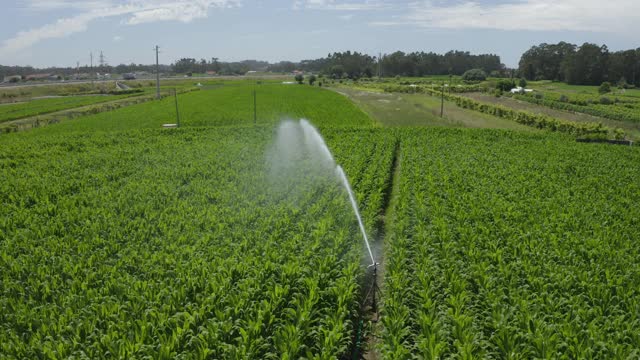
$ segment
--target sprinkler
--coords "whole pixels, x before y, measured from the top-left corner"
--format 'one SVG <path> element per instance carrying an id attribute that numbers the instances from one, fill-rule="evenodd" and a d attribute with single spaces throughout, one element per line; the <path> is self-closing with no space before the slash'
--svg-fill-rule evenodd
<path id="1" fill-rule="evenodd" d="M 372 310 L 377 316 L 378 313 L 376 297 L 376 293 L 380 293 L 381 291 L 378 285 L 377 280 L 377 268 L 379 264 L 380 263 L 374 263 L 370 265 L 369 264 L 368 268 L 373 268 L 372 281 L 371 286 L 367 294 L 367 298 L 368 297 L 370 293 L 372 297 L 372 304 L 371 302 Z"/>

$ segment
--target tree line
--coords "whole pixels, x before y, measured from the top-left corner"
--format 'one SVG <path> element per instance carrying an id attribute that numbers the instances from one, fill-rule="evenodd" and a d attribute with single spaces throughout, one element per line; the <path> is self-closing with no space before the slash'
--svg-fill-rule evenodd
<path id="1" fill-rule="evenodd" d="M 458 51 L 451 51 L 444 54 L 439 54 L 432 52 L 417 52 L 407 53 L 400 51 L 379 56 L 374 56 L 357 52 L 346 51 L 330 54 L 326 57 L 312 60 L 305 60 L 299 63 L 283 62 L 270 66 L 270 70 L 276 72 L 287 72 L 295 68 L 307 72 L 313 72 L 337 78 L 359 78 L 377 76 L 391 77 L 402 76 L 411 77 L 433 75 L 461 75 L 469 69 L 478 68 L 498 76 L 506 71 L 505 66 L 501 62 L 499 56 L 492 54 L 473 55 L 468 52 Z"/>
<path id="2" fill-rule="evenodd" d="M 461 75 L 469 69 L 478 68 L 496 76 L 505 73 L 505 68 L 498 55 L 488 54 L 475 55 L 462 51 L 451 51 L 444 54 L 421 52 L 406 53 L 399 51 L 377 57 L 357 52 L 346 51 L 328 54 L 327 57 L 297 62 L 286 61 L 271 63 L 265 61 L 249 60 L 234 62 L 223 62 L 215 57 L 208 59 L 182 58 L 169 65 L 161 65 L 163 73 L 186 74 L 198 74 L 213 72 L 222 75 L 243 75 L 250 71 L 258 71 L 278 73 L 291 73 L 297 70 L 301 71 L 321 74 L 335 78 L 358 78 L 378 76 L 392 77 L 396 76 Z M 37 73 L 53 73 L 68 76 L 78 73 L 97 72 L 106 73 L 155 72 L 155 65 L 128 64 L 114 66 L 67 68 L 54 68 L 36 69 L 30 66 L 20 67 L 0 66 L 0 76 L 15 75 L 27 75 Z"/>
<path id="3" fill-rule="evenodd" d="M 564 41 L 557 44 L 549 44 L 545 43 L 532 47 L 522 55 L 519 64 L 519 74 L 529 80 L 550 80 L 561 81 L 576 85 L 599 85 L 604 82 L 609 82 L 623 86 L 628 84 L 640 86 L 640 49 L 610 52 L 607 46 L 588 43 L 578 46 Z"/>

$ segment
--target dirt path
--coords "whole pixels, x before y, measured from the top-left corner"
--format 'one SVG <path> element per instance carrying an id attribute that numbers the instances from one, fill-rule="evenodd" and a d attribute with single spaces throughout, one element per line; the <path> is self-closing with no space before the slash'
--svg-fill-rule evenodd
<path id="1" fill-rule="evenodd" d="M 386 206 L 382 218 L 382 224 L 376 246 L 382 251 L 377 251 L 377 284 L 379 291 L 377 301 L 377 312 L 371 314 L 370 320 L 372 325 L 371 332 L 367 334 L 367 339 L 364 352 L 362 358 L 366 360 L 377 360 L 382 358 L 377 349 L 382 333 L 382 324 L 380 321 L 380 311 L 383 306 L 384 283 L 385 269 L 385 248 L 391 233 L 391 229 L 394 219 L 394 212 L 399 192 L 399 184 L 402 164 L 401 151 L 401 144 L 399 140 L 395 147 L 392 169 L 390 188 L 387 197 Z"/>

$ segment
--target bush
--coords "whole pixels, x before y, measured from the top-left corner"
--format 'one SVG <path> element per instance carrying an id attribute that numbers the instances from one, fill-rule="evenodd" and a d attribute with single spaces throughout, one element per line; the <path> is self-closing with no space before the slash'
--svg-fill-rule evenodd
<path id="1" fill-rule="evenodd" d="M 481 69 L 472 69 L 467 71 L 462 75 L 462 79 L 465 81 L 482 81 L 486 80 L 487 76 L 485 72 Z"/>
<path id="2" fill-rule="evenodd" d="M 515 84 L 516 83 L 512 80 L 507 79 L 503 79 L 499 81 L 498 81 L 496 85 L 496 89 L 498 89 L 504 92 L 507 92 L 516 87 Z"/>
<path id="3" fill-rule="evenodd" d="M 316 79 L 317 79 L 315 75 L 311 74 L 313 75 L 310 75 L 308 79 L 309 85 L 313 86 L 314 82 L 315 84 Z"/>
<path id="4" fill-rule="evenodd" d="M 527 84 L 527 82 L 525 78 L 521 78 L 519 81 L 519 87 L 526 88 Z"/>
<path id="5" fill-rule="evenodd" d="M 601 97 L 599 101 L 600 104 L 605 105 L 609 105 L 613 104 L 613 102 L 610 98 L 606 97 Z"/>
<path id="6" fill-rule="evenodd" d="M 541 93 L 538 93 L 534 94 L 534 97 L 539 100 L 542 100 L 544 97 L 545 96 Z"/>
<path id="7" fill-rule="evenodd" d="M 497 98 L 501 97 L 503 95 L 503 91 L 500 89 L 496 89 L 493 91 L 493 95 Z"/>
<path id="8" fill-rule="evenodd" d="M 301 74 L 297 74 L 295 77 L 295 81 L 299 82 L 298 83 L 298 84 L 302 84 L 304 80 L 304 76 Z"/>
<path id="9" fill-rule="evenodd" d="M 605 94 L 611 92 L 611 84 L 608 82 L 603 82 L 600 86 L 598 90 L 599 93 L 601 94 Z"/>
<path id="10" fill-rule="evenodd" d="M 560 96 L 559 101 L 564 103 L 568 103 L 569 102 L 569 98 L 565 95 L 564 94 Z"/>

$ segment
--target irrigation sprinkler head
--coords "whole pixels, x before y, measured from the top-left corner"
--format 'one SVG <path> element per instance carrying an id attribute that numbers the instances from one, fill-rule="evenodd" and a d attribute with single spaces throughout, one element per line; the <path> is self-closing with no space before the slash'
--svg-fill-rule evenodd
<path id="1" fill-rule="evenodd" d="M 378 268 L 376 267 L 380 264 L 376 262 L 373 263 L 367 266 L 367 268 L 372 268 L 370 267 Z"/>

